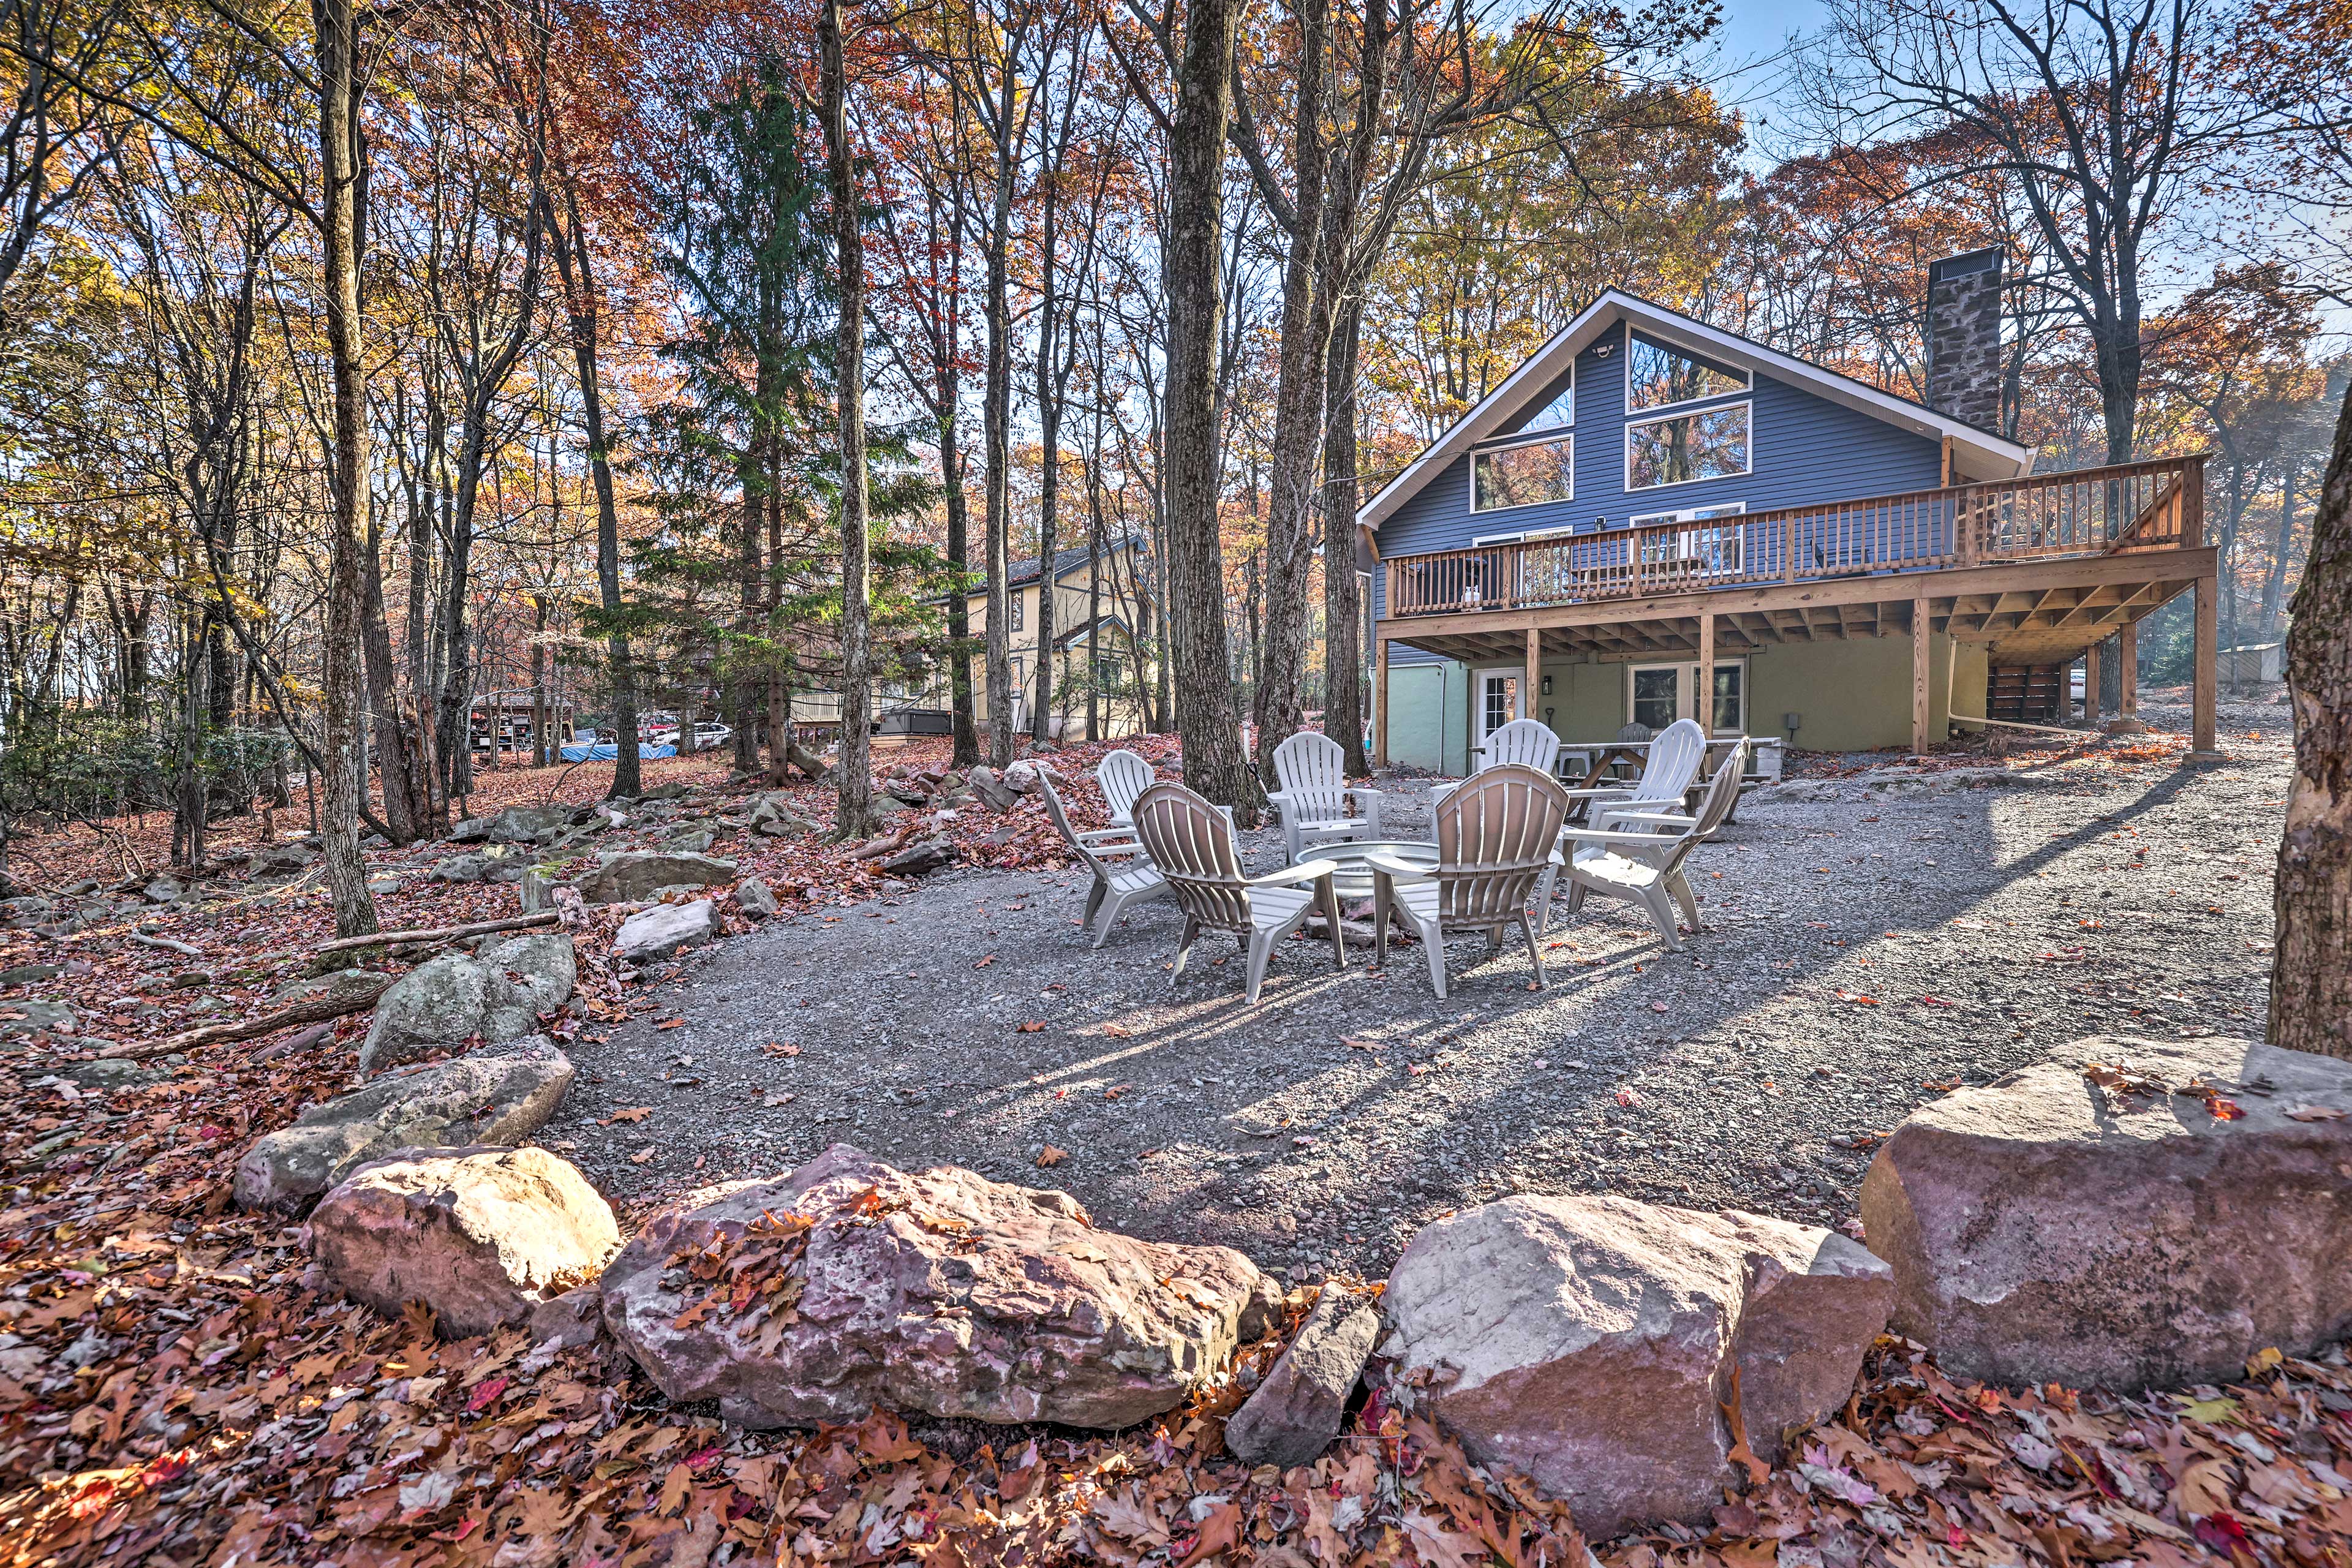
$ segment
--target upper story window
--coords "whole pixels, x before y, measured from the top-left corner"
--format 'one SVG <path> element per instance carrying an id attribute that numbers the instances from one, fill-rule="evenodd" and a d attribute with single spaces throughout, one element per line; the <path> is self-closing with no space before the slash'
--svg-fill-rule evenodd
<path id="1" fill-rule="evenodd" d="M 1729 477 L 1751 471 L 1750 404 L 1742 403 L 1645 421 L 1629 421 L 1626 426 L 1626 489 L 1633 490 Z"/>
<path id="2" fill-rule="evenodd" d="M 1010 591 L 1007 595 L 1008 608 L 1008 633 L 1018 634 L 1024 630 L 1026 593 L 1017 588 Z"/>
<path id="3" fill-rule="evenodd" d="M 1630 410 L 1641 410 L 1748 390 L 1752 384 L 1748 373 L 1701 358 L 1688 352 L 1652 341 L 1637 332 L 1631 334 L 1628 358 L 1626 406 Z"/>
<path id="4" fill-rule="evenodd" d="M 1573 496 L 1573 437 L 1564 437 L 1473 453 L 1471 510 L 1481 511 L 1570 500 Z"/>
<path id="5" fill-rule="evenodd" d="M 1574 386 L 1572 372 L 1570 381 L 1547 403 L 1519 426 L 1521 433 L 1530 433 L 1571 426 L 1574 421 Z"/>

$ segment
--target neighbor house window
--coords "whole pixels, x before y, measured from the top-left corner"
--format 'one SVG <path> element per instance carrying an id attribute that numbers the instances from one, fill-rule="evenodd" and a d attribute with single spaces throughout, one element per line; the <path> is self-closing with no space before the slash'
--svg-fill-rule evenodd
<path id="1" fill-rule="evenodd" d="M 1008 593 L 1008 633 L 1020 634 L 1024 628 L 1025 609 L 1025 592 L 1016 589 Z"/>
<path id="2" fill-rule="evenodd" d="M 1722 478 L 1750 471 L 1750 405 L 1745 403 L 1626 425 L 1626 489 L 1637 489 Z"/>
<path id="3" fill-rule="evenodd" d="M 1480 511 L 1570 500 L 1573 495 L 1573 437 L 1561 437 L 1548 440 L 1474 453 L 1472 510 Z"/>
<path id="4" fill-rule="evenodd" d="M 1751 384 L 1747 372 L 1700 358 L 1685 351 L 1666 346 L 1633 333 L 1627 363 L 1627 409 L 1645 409 L 1748 390 Z"/>

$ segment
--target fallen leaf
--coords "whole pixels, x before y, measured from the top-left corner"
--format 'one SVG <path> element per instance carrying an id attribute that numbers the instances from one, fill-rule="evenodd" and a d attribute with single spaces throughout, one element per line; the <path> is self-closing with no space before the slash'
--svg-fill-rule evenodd
<path id="1" fill-rule="evenodd" d="M 634 1164 L 642 1165 L 649 1163 L 656 1154 L 656 1146 L 647 1146 L 629 1157 L 629 1162 Z"/>
<path id="2" fill-rule="evenodd" d="M 1031 1034 L 1042 1032 L 1046 1025 L 1042 1021 L 1027 1021 L 1016 1025 L 1014 1033 Z"/>
<path id="3" fill-rule="evenodd" d="M 2284 1113 L 2291 1119 L 2302 1121 L 2326 1121 L 2344 1119 L 2347 1113 L 2344 1109 L 2305 1105 L 2290 1109 Z"/>
<path id="4" fill-rule="evenodd" d="M 685 1020 L 681 1018 L 673 1018 L 657 1023 L 656 1026 L 657 1030 L 670 1030 L 684 1027 Z"/>
<path id="5" fill-rule="evenodd" d="M 1035 1163 L 1040 1169 L 1056 1166 L 1068 1161 L 1070 1156 L 1066 1150 L 1048 1144 L 1044 1147 L 1036 1159 Z"/>
<path id="6" fill-rule="evenodd" d="M 610 1125 L 615 1122 L 635 1123 L 644 1121 L 651 1112 L 652 1108 L 639 1107 L 617 1110 L 608 1118 L 599 1120 L 598 1125 Z"/>

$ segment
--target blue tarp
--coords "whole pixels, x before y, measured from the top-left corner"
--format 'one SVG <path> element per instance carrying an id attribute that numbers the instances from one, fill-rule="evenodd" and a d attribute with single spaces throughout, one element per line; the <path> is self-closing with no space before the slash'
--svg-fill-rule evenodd
<path id="1" fill-rule="evenodd" d="M 562 747 L 559 754 L 565 762 L 606 761 L 618 760 L 618 746 L 613 742 L 591 745 L 575 743 Z M 639 754 L 642 759 L 656 759 L 676 756 L 675 746 L 640 742 Z"/>

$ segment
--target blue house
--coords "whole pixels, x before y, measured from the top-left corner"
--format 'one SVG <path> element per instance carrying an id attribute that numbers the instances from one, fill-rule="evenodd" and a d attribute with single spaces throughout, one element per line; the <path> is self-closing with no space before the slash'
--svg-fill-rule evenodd
<path id="1" fill-rule="evenodd" d="M 1483 737 L 1513 718 L 1540 718 L 1570 742 L 1614 740 L 1625 727 L 1703 718 L 1717 735 L 1779 736 L 1803 749 L 1927 748 L 1959 725 L 2062 718 L 2031 694 L 2064 689 L 2063 668 L 2187 590 L 2198 594 L 2196 746 L 2211 749 L 2214 552 L 2201 543 L 2202 456 L 2036 476 L 2032 450 L 1994 434 L 2000 401 L 2000 255 L 1988 250 L 1937 263 L 1928 297 L 1929 405 L 1907 400 L 1619 290 L 1607 291 L 1370 500 L 1357 516 L 1373 576 L 1376 754 L 1458 774 Z"/>

